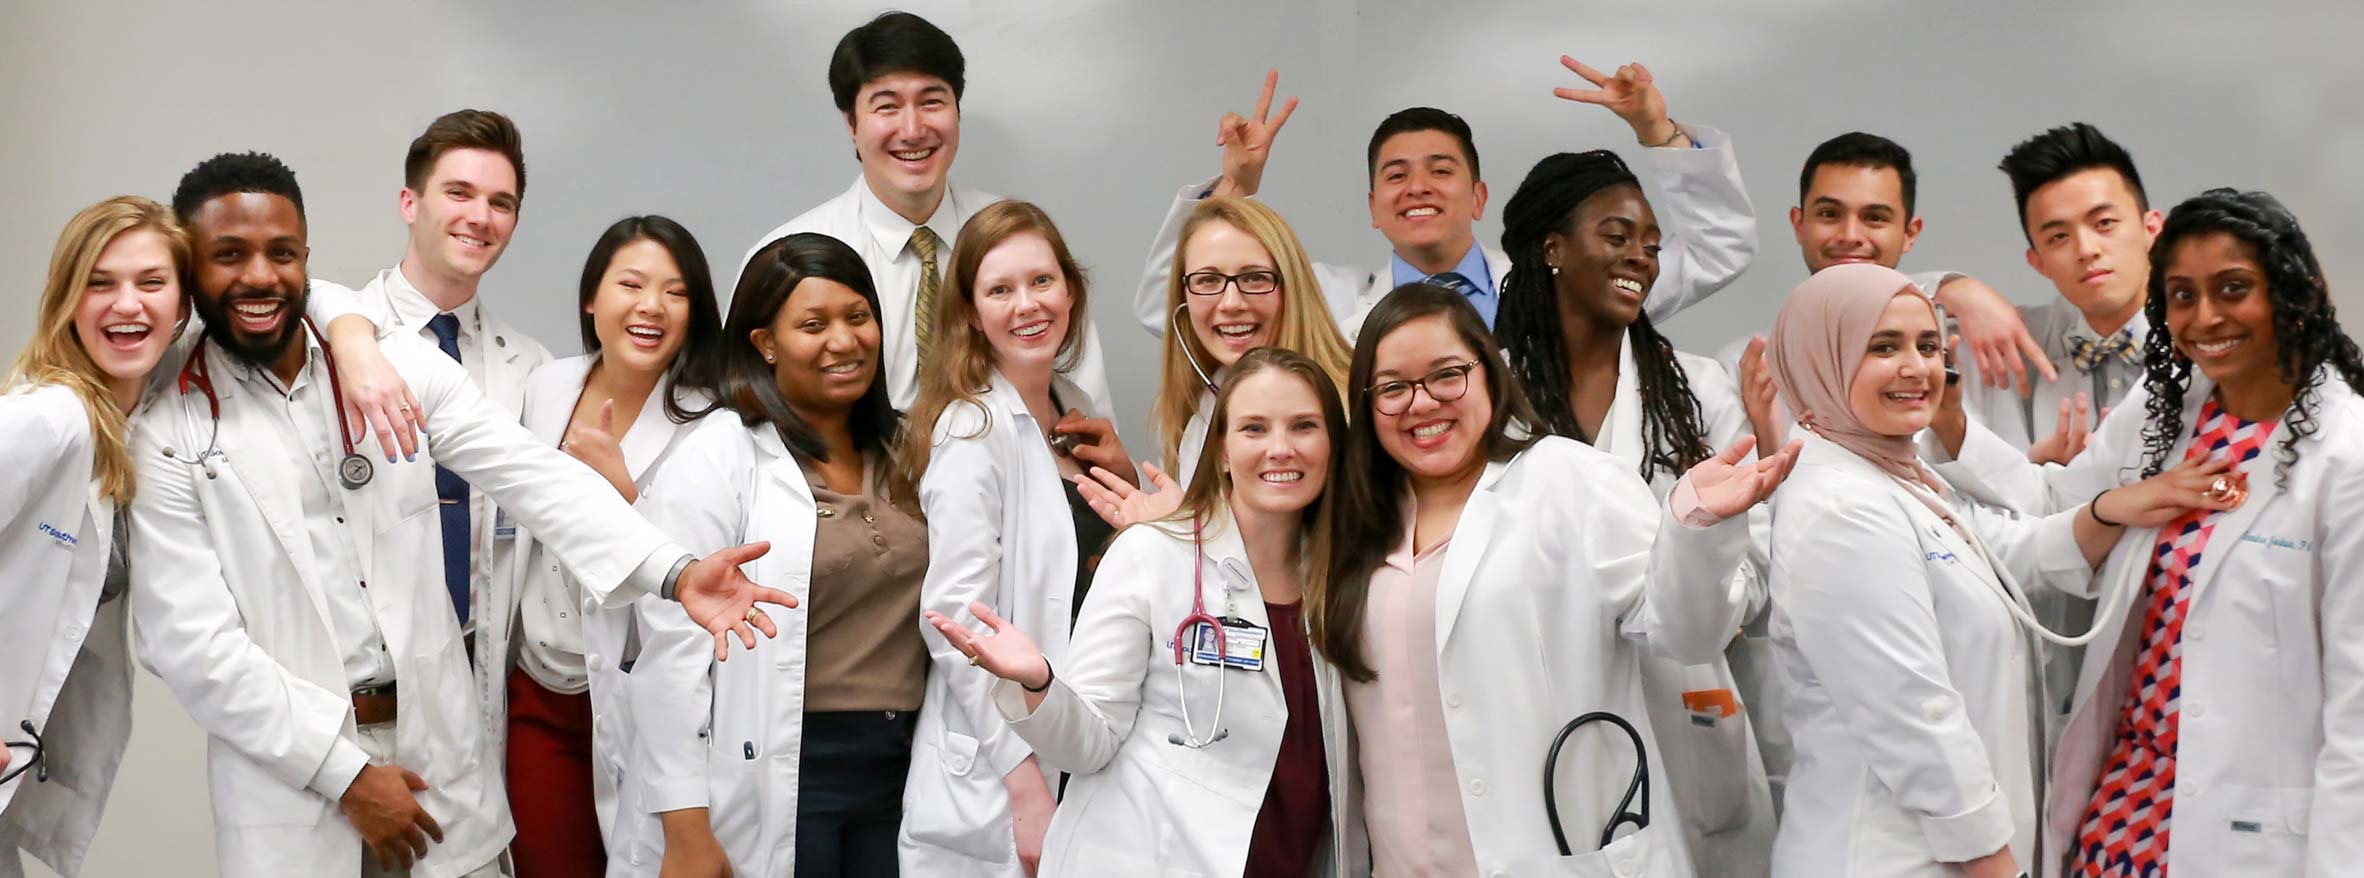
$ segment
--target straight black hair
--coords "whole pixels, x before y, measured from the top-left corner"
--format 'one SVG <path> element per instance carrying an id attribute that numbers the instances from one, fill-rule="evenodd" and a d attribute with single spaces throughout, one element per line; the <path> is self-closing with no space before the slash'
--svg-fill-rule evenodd
<path id="1" fill-rule="evenodd" d="M 1473 180 L 1481 179 L 1478 153 L 1475 147 L 1471 128 L 1461 117 L 1443 110 L 1427 107 L 1412 107 L 1394 113 L 1382 121 L 1371 136 L 1367 151 L 1367 182 L 1375 181 L 1380 149 L 1386 140 L 1399 134 L 1424 131 L 1437 131 L 1451 135 L 1459 144 Z"/>
<path id="2" fill-rule="evenodd" d="M 916 73 L 941 79 L 951 88 L 956 105 L 965 90 L 965 59 L 953 37 L 922 17 L 909 12 L 889 11 L 847 32 L 836 45 L 826 73 L 834 102 L 842 114 L 851 114 L 862 86 L 880 77 L 898 73 Z"/>
<path id="3" fill-rule="evenodd" d="M 2134 196 L 2138 212 L 2149 210 L 2147 195 L 2131 156 L 2125 149 L 2088 123 L 2077 122 L 2070 125 L 2053 128 L 2015 145 L 1997 166 L 2010 178 L 2019 218 L 2026 236 L 2027 202 L 2034 191 L 2070 175 L 2090 169 L 2109 169 L 2118 173 Z"/>
<path id="4" fill-rule="evenodd" d="M 751 342 L 752 331 L 769 327 L 796 287 L 808 277 L 840 283 L 858 292 L 876 315 L 884 312 L 866 264 L 852 248 L 835 238 L 817 233 L 800 233 L 777 239 L 758 249 L 745 268 L 735 291 L 719 350 L 719 402 L 737 412 L 747 427 L 770 422 L 789 451 L 806 460 L 825 461 L 828 455 L 823 440 L 790 407 L 780 391 L 774 369 Z M 853 405 L 848 424 L 856 448 L 889 455 L 901 418 L 889 400 L 883 363 L 865 393 Z"/>
<path id="5" fill-rule="evenodd" d="M 578 313 L 582 347 L 587 354 L 602 350 L 591 315 L 586 312 L 598 294 L 601 280 L 621 247 L 639 240 L 649 240 L 666 249 L 681 271 L 690 305 L 687 333 L 671 368 L 674 390 L 693 388 L 712 392 L 717 389 L 718 358 L 722 328 L 715 292 L 705 255 L 693 235 L 678 222 L 658 214 L 621 218 L 602 233 L 587 257 L 579 284 Z M 696 411 L 685 410 L 675 392 L 665 399 L 666 414 L 676 423 L 685 423 L 710 411 L 712 406 Z"/>

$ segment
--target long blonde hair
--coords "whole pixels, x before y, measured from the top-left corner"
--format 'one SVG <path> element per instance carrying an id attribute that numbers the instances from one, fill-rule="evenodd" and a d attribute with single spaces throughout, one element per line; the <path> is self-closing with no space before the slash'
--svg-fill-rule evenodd
<path id="1" fill-rule="evenodd" d="M 1268 253 L 1279 276 L 1281 303 L 1273 346 L 1301 353 L 1328 373 L 1334 386 L 1344 386 L 1353 348 L 1339 330 L 1300 241 L 1289 225 L 1270 207 L 1256 200 L 1232 197 L 1212 197 L 1197 204 L 1179 234 L 1168 285 L 1166 313 L 1171 317 L 1187 303 L 1185 251 L 1194 233 L 1208 225 L 1221 222 L 1255 239 Z M 1214 359 L 1187 320 L 1169 319 L 1162 361 L 1160 388 L 1154 407 L 1164 466 L 1174 472 L 1185 427 L 1196 413 L 1201 393 L 1207 389 L 1190 358 L 1195 357 L 1200 369 L 1214 365 Z"/>
<path id="2" fill-rule="evenodd" d="M 75 329 L 75 319 L 96 263 L 106 247 L 124 233 L 145 229 L 163 235 L 173 255 L 175 278 L 183 282 L 183 294 L 173 331 L 176 336 L 189 311 L 185 278 L 192 254 L 189 238 L 168 208 L 152 200 L 134 196 L 117 196 L 84 208 L 67 223 L 54 249 L 37 314 L 34 333 L 0 385 L 12 389 L 51 384 L 66 387 L 79 397 L 88 415 L 93 436 L 93 473 L 102 494 L 120 505 L 132 500 L 136 478 L 128 447 L 128 420 L 108 388 L 110 377 L 96 364 Z"/>
<path id="3" fill-rule="evenodd" d="M 944 278 L 933 314 L 930 359 L 921 373 L 919 391 L 903 422 L 897 476 L 889 486 L 894 496 L 916 510 L 916 487 L 931 458 L 936 421 L 955 403 L 975 404 L 990 382 L 996 365 L 994 352 L 977 324 L 973 290 L 982 259 L 1009 239 L 1032 233 L 1046 240 L 1062 273 L 1071 302 L 1066 335 L 1060 343 L 1054 363 L 1056 372 L 1069 372 L 1081 357 L 1083 339 L 1088 335 L 1086 277 L 1051 218 L 1034 203 L 1006 199 L 986 206 L 965 223 L 955 239 L 951 270 Z"/>

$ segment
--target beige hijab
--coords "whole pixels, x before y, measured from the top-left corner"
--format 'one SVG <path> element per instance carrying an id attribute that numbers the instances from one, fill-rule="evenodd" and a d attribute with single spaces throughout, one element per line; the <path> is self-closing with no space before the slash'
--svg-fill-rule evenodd
<path id="1" fill-rule="evenodd" d="M 1909 294 L 1926 306 L 1927 300 L 1905 274 L 1877 264 L 1860 263 L 1834 266 L 1818 272 L 1794 289 L 1775 320 L 1766 359 L 1784 403 L 1814 432 L 1880 467 L 1910 487 L 1924 488 L 1942 497 L 1947 491 L 1921 466 L 1914 437 L 1882 435 L 1865 427 L 1848 406 L 1848 391 L 1882 315 L 1892 299 Z"/>

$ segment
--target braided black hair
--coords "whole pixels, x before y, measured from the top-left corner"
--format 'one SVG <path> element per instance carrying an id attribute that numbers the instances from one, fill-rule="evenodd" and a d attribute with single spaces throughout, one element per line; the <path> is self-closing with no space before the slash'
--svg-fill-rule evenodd
<path id="1" fill-rule="evenodd" d="M 1500 285 L 1501 300 L 1496 332 L 1511 367 L 1522 382 L 1547 431 L 1591 444 L 1576 419 L 1572 398 L 1570 357 L 1560 321 L 1557 290 L 1544 251 L 1548 233 L 1572 234 L 1577 210 L 1593 194 L 1619 186 L 1640 186 L 1636 177 L 1613 151 L 1597 150 L 1583 153 L 1560 153 L 1542 159 L 1529 173 L 1505 206 L 1502 244 L 1513 265 Z M 1633 347 L 1638 388 L 1643 410 L 1642 429 L 1645 453 L 1639 474 L 1647 481 L 1655 470 L 1678 474 L 1710 456 L 1701 408 L 1671 345 L 1643 312 L 1626 330 Z"/>
<path id="2" fill-rule="evenodd" d="M 2287 429 L 2276 451 L 2276 484 L 2286 486 L 2289 468 L 2298 460 L 2297 443 L 2317 432 L 2315 392 L 2327 364 L 2358 393 L 2364 393 L 2364 361 L 2355 342 L 2340 327 L 2319 260 L 2295 216 L 2268 193 L 2219 188 L 2195 196 L 2173 208 L 2152 247 L 2145 313 L 2152 328 L 2145 345 L 2148 422 L 2144 431 L 2146 477 L 2160 473 L 2184 431 L 2182 410 L 2194 364 L 2175 351 L 2166 320 L 2165 277 L 2176 245 L 2188 239 L 2210 233 L 2227 233 L 2247 246 L 2263 271 L 2282 378 L 2296 387 Z"/>

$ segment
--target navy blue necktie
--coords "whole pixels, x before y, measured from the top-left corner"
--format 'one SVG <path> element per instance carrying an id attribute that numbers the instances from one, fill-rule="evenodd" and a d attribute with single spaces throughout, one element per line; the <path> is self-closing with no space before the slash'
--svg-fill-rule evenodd
<path id="1" fill-rule="evenodd" d="M 470 561 L 471 523 L 469 507 L 469 486 L 461 477 L 445 468 L 436 466 L 436 485 L 441 520 L 445 582 L 460 623 L 466 625 L 470 614 Z M 462 361 L 457 339 L 459 322 L 453 314 L 443 313 L 431 319 L 427 325 L 437 338 L 439 348 L 456 362 Z"/>
<path id="2" fill-rule="evenodd" d="M 1471 280 L 1460 272 L 1448 271 L 1432 275 L 1425 279 L 1426 283 L 1444 287 L 1461 294 L 1474 306 L 1486 324 L 1491 328 L 1495 318 L 1495 300 Z"/>

